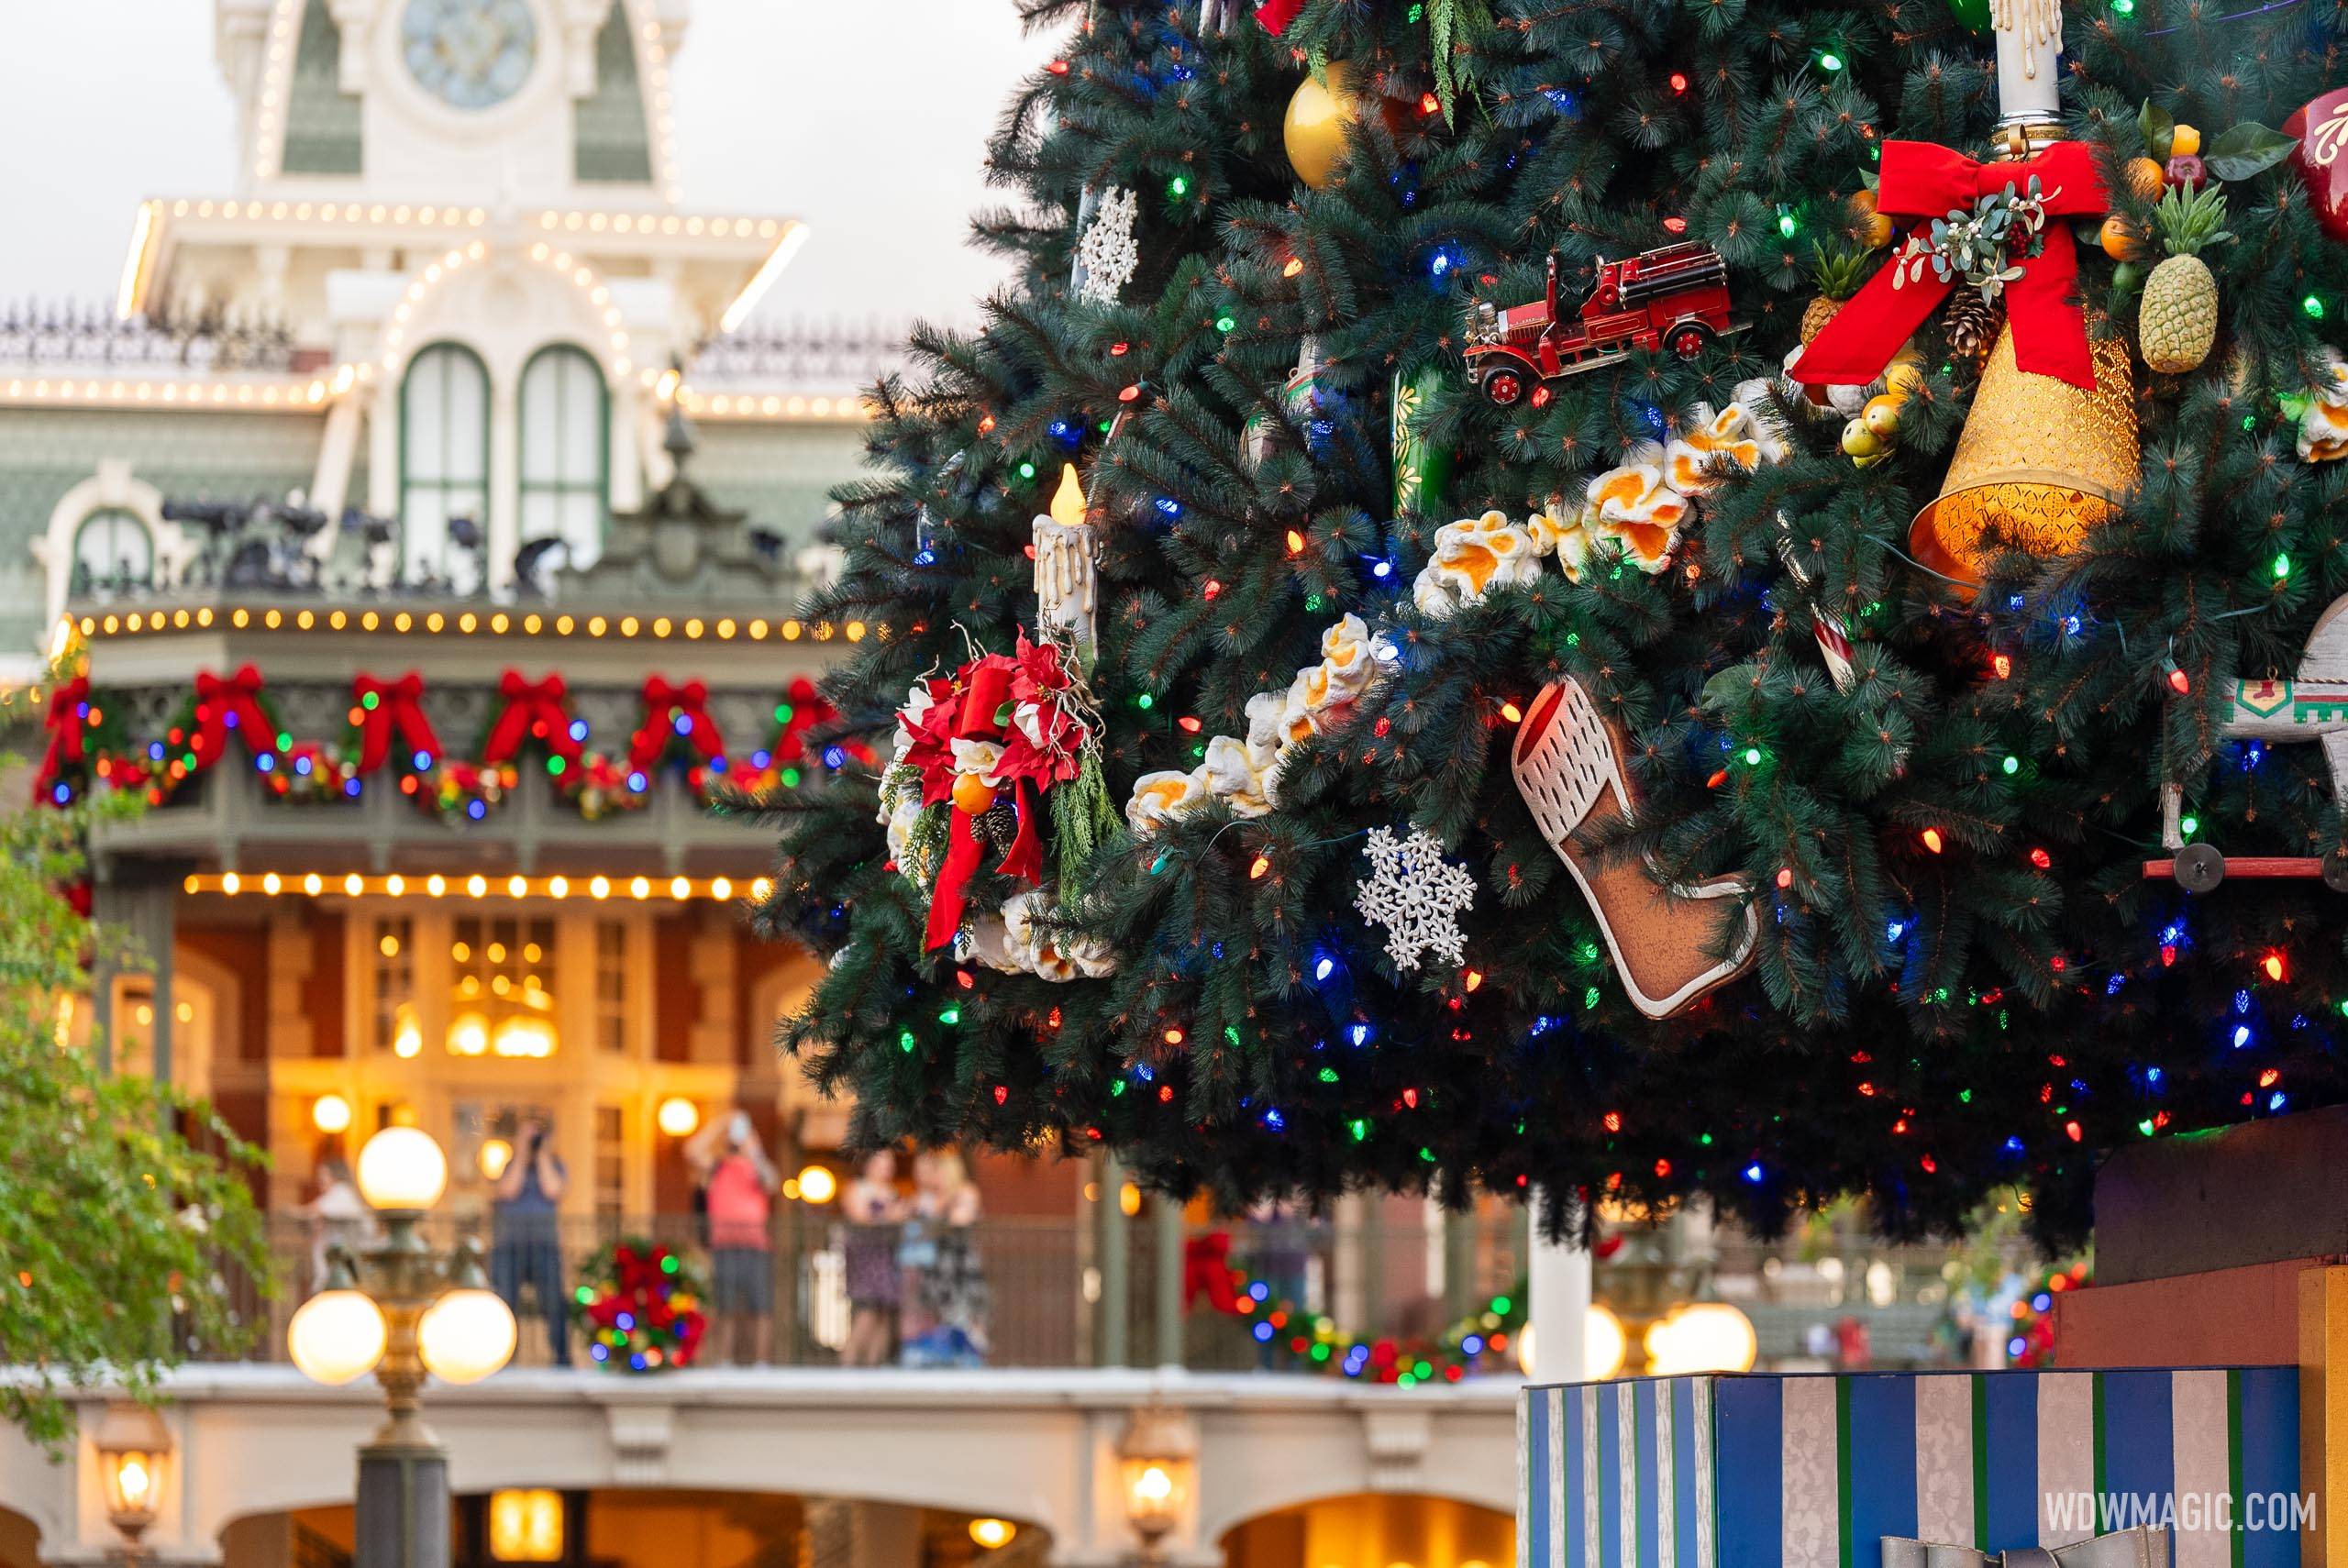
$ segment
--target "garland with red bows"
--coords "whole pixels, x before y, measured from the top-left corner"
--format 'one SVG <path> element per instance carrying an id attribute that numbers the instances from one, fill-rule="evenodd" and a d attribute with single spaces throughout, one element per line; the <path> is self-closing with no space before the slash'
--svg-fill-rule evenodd
<path id="1" fill-rule="evenodd" d="M 632 1238 L 615 1242 L 586 1264 L 570 1301 L 571 1318 L 587 1342 L 591 1359 L 608 1371 L 652 1373 L 692 1364 L 705 1340 L 706 1320 L 700 1305 L 708 1292 L 689 1259 L 669 1247 Z"/>
<path id="2" fill-rule="evenodd" d="M 230 738 L 241 736 L 269 794 L 286 802 L 325 803 L 359 798 L 367 779 L 389 768 L 416 806 L 456 825 L 482 819 L 518 788 L 525 755 L 538 752 L 558 794 L 591 821 L 650 804 L 650 773 L 666 744 L 646 764 L 635 760 L 648 738 L 666 735 L 688 754 L 688 785 L 713 801 L 721 778 L 740 793 L 797 787 L 814 731 L 836 722 L 836 712 L 804 677 L 793 679 L 777 711 L 778 737 L 743 760 L 726 757 L 703 682 L 647 681 L 645 715 L 626 754 L 589 752 L 559 674 L 535 680 L 508 669 L 497 687 L 503 701 L 487 724 L 477 760 L 448 755 L 424 708 L 425 681 L 414 670 L 393 679 L 363 672 L 354 679 L 343 734 L 334 740 L 298 740 L 279 729 L 263 677 L 249 664 L 226 676 L 203 671 L 164 737 L 139 743 L 123 733 L 116 712 L 127 705 L 106 700 L 81 675 L 58 683 L 48 698 L 46 746 L 34 783 L 35 798 L 62 806 L 92 787 L 142 792 L 150 805 L 162 805 L 191 778 L 233 752 Z M 869 764 L 872 753 L 858 742 L 844 741 L 824 750 L 823 766 L 836 769 L 853 756 Z"/>

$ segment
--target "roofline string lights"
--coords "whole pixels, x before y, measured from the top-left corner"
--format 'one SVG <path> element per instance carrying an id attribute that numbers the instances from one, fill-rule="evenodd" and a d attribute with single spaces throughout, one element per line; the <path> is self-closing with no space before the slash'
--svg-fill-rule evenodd
<path id="1" fill-rule="evenodd" d="M 281 173 L 284 128 L 287 123 L 293 75 L 292 63 L 296 21 L 303 8 L 303 0 L 279 0 L 272 9 L 262 80 L 254 125 L 253 173 L 257 181 L 268 181 Z"/>
<path id="2" fill-rule="evenodd" d="M 205 606 L 90 613 L 61 618 L 59 635 L 75 632 L 83 638 L 207 630 L 225 625 L 227 629 L 437 635 L 445 634 L 667 640 L 764 641 L 771 635 L 788 643 L 806 638 L 825 643 L 838 635 L 857 644 L 872 635 L 886 640 L 890 629 L 854 619 L 845 624 L 752 618 L 557 613 L 473 608 L 400 610 L 300 607 L 293 608 L 237 606 L 225 609 Z"/>
<path id="3" fill-rule="evenodd" d="M 566 900 L 687 902 L 697 899 L 723 902 L 744 899 L 763 902 L 773 888 L 766 876 L 745 879 L 722 877 L 652 876 L 640 874 L 570 876 L 407 874 L 365 875 L 357 872 L 247 873 L 228 872 L 185 875 L 182 887 L 188 895 L 323 897 L 332 893 L 348 897 L 485 900 Z"/>

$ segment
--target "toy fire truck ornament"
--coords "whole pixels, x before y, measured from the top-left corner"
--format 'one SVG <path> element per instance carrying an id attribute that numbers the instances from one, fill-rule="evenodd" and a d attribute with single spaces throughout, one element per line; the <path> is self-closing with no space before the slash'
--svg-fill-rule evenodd
<path id="1" fill-rule="evenodd" d="M 1535 408 L 1549 401 L 1544 383 L 1621 359 L 1634 349 L 1651 352 L 1666 348 L 1681 359 L 1692 359 L 1717 337 L 1743 330 L 1747 324 L 1733 320 L 1726 263 L 1710 244 L 1688 241 L 1651 250 L 1620 261 L 1600 261 L 1594 285 L 1576 315 L 1560 316 L 1558 256 L 1548 257 L 1545 300 L 1503 310 L 1481 304 L 1471 324 L 1465 357 L 1469 378 L 1495 406 L 1511 407 L 1530 397 Z"/>

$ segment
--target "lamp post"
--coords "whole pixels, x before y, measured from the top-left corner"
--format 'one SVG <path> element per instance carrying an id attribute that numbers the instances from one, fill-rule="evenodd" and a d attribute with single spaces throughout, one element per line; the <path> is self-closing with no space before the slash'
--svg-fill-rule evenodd
<path id="1" fill-rule="evenodd" d="M 372 1369 L 384 1391 L 388 1419 L 359 1453 L 355 1568 L 449 1568 L 450 1503 L 445 1449 L 422 1419 L 420 1393 L 427 1373 L 455 1385 L 474 1382 L 504 1366 L 515 1348 L 517 1328 L 509 1308 L 486 1287 L 478 1242 L 469 1238 L 445 1258 L 435 1253 L 419 1235 L 420 1221 L 447 1187 L 447 1158 L 430 1136 L 412 1127 L 380 1130 L 360 1152 L 356 1176 L 361 1194 L 383 1221 L 385 1238 L 355 1261 L 345 1248 L 335 1248 L 326 1287 L 301 1306 L 288 1326 L 289 1352 L 303 1374 L 322 1384 L 339 1386 Z"/>
<path id="2" fill-rule="evenodd" d="M 1135 1411 L 1118 1444 L 1127 1518 L 1141 1542 L 1140 1564 L 1151 1568 L 1165 1562 L 1159 1551 L 1164 1540 L 1181 1522 L 1188 1502 L 1191 1471 L 1196 1452 L 1196 1439 L 1188 1422 L 1180 1414 L 1155 1401 Z"/>
<path id="3" fill-rule="evenodd" d="M 140 1537 L 156 1518 L 165 1472 L 173 1444 L 170 1433 L 152 1409 L 140 1404 L 111 1403 L 91 1441 L 98 1458 L 109 1520 L 125 1539 L 124 1559 L 136 1562 L 141 1556 Z"/>

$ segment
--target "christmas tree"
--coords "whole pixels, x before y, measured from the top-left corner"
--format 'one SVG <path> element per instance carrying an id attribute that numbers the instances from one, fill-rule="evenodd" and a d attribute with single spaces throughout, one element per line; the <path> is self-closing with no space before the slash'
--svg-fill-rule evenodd
<path id="1" fill-rule="evenodd" d="M 2348 694 L 2322 616 L 2348 582 L 2340 513 L 2348 369 L 2327 344 L 2348 304 L 2340 0 L 2221 6 L 2205 0 L 1278 0 L 1260 7 L 1046 0 L 1026 8 L 1066 43 L 1007 109 L 991 167 L 1017 203 L 977 227 L 1019 266 L 973 333 L 918 336 L 919 374 L 879 389 L 875 478 L 841 494 L 847 570 L 808 611 L 874 624 L 825 692 L 877 761 L 778 806 L 782 869 L 762 919 L 832 960 L 783 1043 L 858 1104 L 858 1136 L 1111 1148 L 1147 1182 L 1229 1200 L 1365 1184 L 1662 1205 L 1700 1191 L 1765 1230 L 1801 1205 L 1861 1191 L 1891 1231 L 1954 1228 L 1992 1187 L 2023 1187 L 2046 1235 L 2077 1235 L 2099 1150 L 2337 1099 L 2348 975 L 2333 909 L 2348 848 L 2331 771 Z"/>

